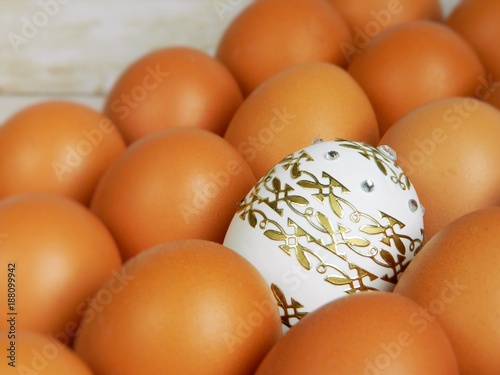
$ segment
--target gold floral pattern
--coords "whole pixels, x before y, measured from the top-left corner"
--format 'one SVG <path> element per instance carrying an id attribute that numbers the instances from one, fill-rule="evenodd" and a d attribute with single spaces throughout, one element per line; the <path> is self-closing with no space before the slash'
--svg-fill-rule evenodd
<path id="1" fill-rule="evenodd" d="M 421 238 L 412 238 L 402 233 L 405 224 L 380 210 L 376 217 L 361 211 L 349 201 L 349 189 L 324 170 L 320 178 L 302 168 L 303 164 L 315 161 L 306 151 L 302 150 L 285 158 L 259 181 L 253 190 L 241 203 L 238 209 L 239 218 L 247 221 L 251 227 L 262 230 L 266 237 L 277 243 L 277 247 L 287 255 L 296 259 L 299 265 L 307 270 L 313 270 L 322 275 L 325 281 L 341 288 L 347 294 L 376 289 L 370 285 L 377 278 L 394 284 L 409 262 L 411 256 L 417 253 L 422 245 Z M 404 174 L 398 174 L 394 162 L 372 147 L 342 140 L 341 146 L 356 149 L 365 157 L 374 161 L 380 171 L 386 175 L 391 174 L 391 180 L 402 188 L 410 190 L 411 184 Z M 312 191 L 311 197 L 321 203 L 321 209 L 314 209 L 307 198 L 297 194 L 290 184 L 282 182 L 277 175 L 278 168 L 288 171 L 295 186 Z M 364 259 L 387 271 L 382 275 L 376 275 L 360 265 L 359 259 Z M 263 206 L 271 208 L 278 216 L 283 217 L 285 209 L 294 214 L 286 219 L 286 225 L 282 224 L 265 213 L 270 211 Z M 352 235 L 350 228 L 354 225 L 364 236 Z M 385 246 L 397 249 L 396 255 L 383 248 Z"/>

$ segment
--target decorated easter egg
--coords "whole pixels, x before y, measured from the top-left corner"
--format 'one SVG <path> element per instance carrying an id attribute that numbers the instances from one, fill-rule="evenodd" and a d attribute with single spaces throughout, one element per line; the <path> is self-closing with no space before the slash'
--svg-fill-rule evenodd
<path id="1" fill-rule="evenodd" d="M 282 324 L 285 331 L 308 313 L 333 300 L 346 295 L 373 290 L 392 291 L 399 277 L 422 245 L 424 209 L 410 180 L 398 165 L 396 153 L 387 146 L 372 147 L 366 143 L 338 139 L 331 141 L 314 140 L 313 144 L 286 157 L 261 178 L 241 202 L 225 236 L 224 245 L 243 255 L 261 272 L 272 290 L 281 312 Z"/>

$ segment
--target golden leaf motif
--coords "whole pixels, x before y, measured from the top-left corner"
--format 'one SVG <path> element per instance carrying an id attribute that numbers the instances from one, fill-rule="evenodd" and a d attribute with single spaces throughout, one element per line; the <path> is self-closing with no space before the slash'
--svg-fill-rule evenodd
<path id="1" fill-rule="evenodd" d="M 248 217 L 249 223 L 253 228 L 255 228 L 257 224 L 257 218 L 254 212 L 253 211 L 249 211 L 248 213 Z"/>
<path id="2" fill-rule="evenodd" d="M 392 254 L 386 250 L 381 250 L 380 253 L 381 256 L 387 264 L 393 267 L 396 265 L 396 262 Z"/>
<path id="3" fill-rule="evenodd" d="M 326 281 L 334 285 L 340 286 L 343 285 L 350 285 L 352 282 L 352 280 L 348 278 L 338 277 L 333 276 L 329 276 L 325 278 Z"/>
<path id="4" fill-rule="evenodd" d="M 306 248 L 300 245 L 298 245 L 295 247 L 296 251 L 296 255 L 298 260 L 302 267 L 303 267 L 307 270 L 310 270 L 311 268 L 311 264 L 310 262 L 305 255 L 305 250 L 307 250 Z"/>
<path id="5" fill-rule="evenodd" d="M 264 235 L 272 240 L 277 241 L 281 241 L 286 239 L 287 237 L 286 235 L 282 233 L 275 230 L 266 230 L 264 233 Z"/>
<path id="6" fill-rule="evenodd" d="M 321 225 L 326 231 L 329 234 L 333 234 L 334 232 L 333 228 L 328 218 L 322 213 L 318 211 L 316 214 L 316 216 L 318 220 Z"/>
<path id="7" fill-rule="evenodd" d="M 299 177 L 300 175 L 299 166 L 298 164 L 294 164 L 292 167 L 291 172 L 291 177 L 294 178 L 294 179 Z"/>
<path id="8" fill-rule="evenodd" d="M 354 250 L 354 247 L 367 247 L 370 243 L 371 242 L 363 238 L 355 236 L 349 237 L 345 235 L 346 233 L 350 232 L 350 230 L 344 226 L 340 224 L 339 223 L 338 227 L 343 240 L 343 243 L 348 246 L 351 250 Z"/>
<path id="9" fill-rule="evenodd" d="M 275 177 L 272 181 L 272 185 L 274 190 L 279 192 L 281 189 L 281 183 L 280 179 Z"/>
<path id="10" fill-rule="evenodd" d="M 400 254 L 404 255 L 406 252 L 406 248 L 400 237 L 396 234 L 395 233 L 392 237 L 393 240 L 396 247 L 396 248 Z"/>
<path id="11" fill-rule="evenodd" d="M 363 225 L 360 229 L 360 231 L 364 232 L 364 233 L 372 235 L 376 235 L 384 233 L 386 229 L 383 227 L 379 225 Z"/>
<path id="12" fill-rule="evenodd" d="M 287 301 L 285 296 L 282 290 L 277 285 L 273 284 L 271 284 L 271 289 L 279 305 L 283 307 L 284 306 L 287 304 Z"/>
<path id="13" fill-rule="evenodd" d="M 343 218 L 343 210 L 340 204 L 338 199 L 333 193 L 329 194 L 329 198 L 330 206 L 337 217 L 342 218 Z"/>
<path id="14" fill-rule="evenodd" d="M 290 202 L 300 205 L 304 206 L 309 204 L 309 201 L 303 197 L 299 196 L 287 196 L 287 200 Z"/>
<path id="15" fill-rule="evenodd" d="M 306 180 L 301 180 L 297 182 L 297 185 L 307 189 L 316 189 L 321 190 L 322 187 L 321 184 L 314 182 Z"/>
<path id="16" fill-rule="evenodd" d="M 352 249 L 354 247 L 367 247 L 370 243 L 369 241 L 363 238 L 359 237 L 352 237 L 348 238 L 344 238 L 346 239 L 344 241 L 347 246 Z"/>
<path id="17" fill-rule="evenodd" d="M 377 166 L 382 173 L 387 176 L 387 170 L 382 162 L 377 158 L 375 158 L 375 162 Z"/>

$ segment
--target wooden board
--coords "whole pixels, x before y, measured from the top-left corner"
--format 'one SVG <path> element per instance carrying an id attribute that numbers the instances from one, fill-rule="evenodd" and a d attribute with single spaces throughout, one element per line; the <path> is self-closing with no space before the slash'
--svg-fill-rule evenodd
<path id="1" fill-rule="evenodd" d="M 140 56 L 155 48 L 179 44 L 192 46 L 211 53 L 215 49 L 216 43 L 227 24 L 246 1 L 229 0 L 240 5 L 221 10 L 210 1 L 192 0 L 175 1 L 171 0 L 47 0 L 33 1 L 3 0 L 0 23 L 3 30 L 0 42 L 1 59 L 0 76 L 0 95 L 55 93 L 97 95 L 104 94 L 125 66 Z M 39 4 L 53 4 L 44 7 Z"/>
<path id="2" fill-rule="evenodd" d="M 0 123 L 19 109 L 33 102 L 54 96 L 83 102 L 97 108 L 102 107 L 102 99 L 123 69 L 134 60 L 153 49 L 174 45 L 192 46 L 212 54 L 221 35 L 229 23 L 251 0 L 48 0 L 27 1 L 11 0 L 0 0 Z M 460 0 L 442 0 L 446 14 Z"/>

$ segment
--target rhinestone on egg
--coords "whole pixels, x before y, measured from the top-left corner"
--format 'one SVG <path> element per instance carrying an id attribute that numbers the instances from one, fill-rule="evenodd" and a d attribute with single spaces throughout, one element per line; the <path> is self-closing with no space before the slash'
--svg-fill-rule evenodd
<path id="1" fill-rule="evenodd" d="M 384 155 L 388 158 L 393 161 L 396 161 L 397 159 L 397 155 L 396 153 L 390 146 L 386 145 L 382 145 L 376 148 Z"/>
<path id="2" fill-rule="evenodd" d="M 327 152 L 325 157 L 330 160 L 334 160 L 338 158 L 340 155 L 337 151 L 333 150 Z"/>
<path id="3" fill-rule="evenodd" d="M 321 138 L 315 138 L 312 142 L 312 144 L 315 144 L 324 142 L 325 141 Z"/>
<path id="4" fill-rule="evenodd" d="M 418 210 L 419 206 L 418 202 L 416 200 L 412 199 L 410 199 L 408 205 L 409 203 L 409 207 L 412 212 L 416 212 Z"/>
<path id="5" fill-rule="evenodd" d="M 371 192 L 375 189 L 375 185 L 373 181 L 369 180 L 366 180 L 361 183 L 361 185 L 362 189 L 366 192 Z"/>

